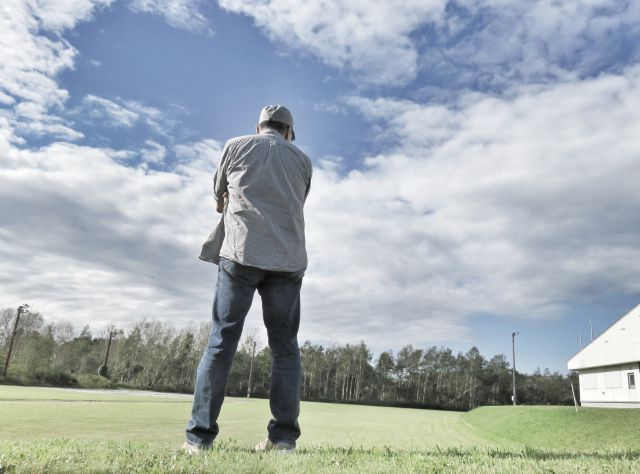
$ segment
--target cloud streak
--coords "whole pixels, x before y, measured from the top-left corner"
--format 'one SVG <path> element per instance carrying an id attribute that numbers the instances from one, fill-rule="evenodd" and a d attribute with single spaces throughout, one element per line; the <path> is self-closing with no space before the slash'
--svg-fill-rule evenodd
<path id="1" fill-rule="evenodd" d="M 213 34 L 213 30 L 208 20 L 203 14 L 201 10 L 205 2 L 201 0 L 132 0 L 130 3 L 131 10 L 135 12 L 141 12 L 154 14 L 162 16 L 169 25 L 173 27 L 183 29 L 197 33 L 201 33 L 209 35 Z"/>
<path id="2" fill-rule="evenodd" d="M 178 124 L 175 120 L 168 117 L 168 114 L 154 107 L 146 105 L 134 100 L 117 97 L 113 100 L 89 94 L 82 99 L 81 106 L 71 113 L 80 120 L 96 122 L 105 127 L 127 129 L 142 124 L 148 126 L 150 130 L 159 135 L 169 136 L 171 131 Z"/>

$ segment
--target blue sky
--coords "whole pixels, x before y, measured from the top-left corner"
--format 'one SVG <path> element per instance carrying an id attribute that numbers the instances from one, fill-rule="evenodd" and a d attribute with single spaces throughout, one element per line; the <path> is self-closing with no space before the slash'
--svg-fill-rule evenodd
<path id="1" fill-rule="evenodd" d="M 192 0 L 17 0 L 0 12 L 0 263 L 0 307 L 29 303 L 50 319 L 90 325 L 98 332 L 111 321 L 124 327 L 146 316 L 180 327 L 209 318 L 216 267 L 197 260 L 199 246 L 216 220 L 209 184 L 226 138 L 253 132 L 262 105 L 284 103 L 295 113 L 297 144 L 310 155 L 316 169 L 306 214 L 310 262 L 303 291 L 304 320 L 299 338 L 325 344 L 366 341 L 375 351 L 441 345 L 464 351 L 476 344 L 485 356 L 511 352 L 511 333 L 518 329 L 518 368 L 530 372 L 538 367 L 565 372 L 567 359 L 578 349 L 578 333 L 588 342 L 590 317 L 596 335 L 640 301 L 640 199 L 636 189 L 640 166 L 640 5 L 630 1 L 419 0 L 395 5 L 368 1 L 221 0 L 217 3 Z M 247 325 L 260 329 L 259 304 L 254 303 Z"/>
<path id="2" fill-rule="evenodd" d="M 334 113 L 318 110 L 322 103 L 334 104 L 336 99 L 353 92 L 354 84 L 315 58 L 291 54 L 266 39 L 246 17 L 211 8 L 206 11 L 215 32 L 210 36 L 170 27 L 160 16 L 132 13 L 125 3 L 117 3 L 93 21 L 80 24 L 68 38 L 80 53 L 76 69 L 63 71 L 59 84 L 73 94 L 66 106 L 79 104 L 86 95 L 132 98 L 171 114 L 181 124 L 174 132 L 186 138 L 214 137 L 222 142 L 228 137 L 254 132 L 256 112 L 266 103 L 287 102 L 295 111 L 299 130 L 313 129 L 313 133 L 303 133 L 305 147 L 316 156 L 343 154 L 356 156 L 372 149 L 364 120 L 356 113 L 345 113 L 336 118 Z M 112 133 L 105 137 L 110 146 L 134 146 L 144 131 L 131 130 L 130 137 Z M 97 124 L 85 123 L 78 117 L 77 130 Z M 92 133 L 85 133 L 88 140 L 96 140 Z"/>

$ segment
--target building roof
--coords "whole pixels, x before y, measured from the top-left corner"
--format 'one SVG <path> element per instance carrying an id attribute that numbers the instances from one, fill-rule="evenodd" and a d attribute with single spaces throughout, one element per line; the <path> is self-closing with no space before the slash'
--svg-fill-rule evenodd
<path id="1" fill-rule="evenodd" d="M 640 304 L 622 316 L 611 326 L 571 358 L 567 363 L 568 369 L 573 370 L 639 362 L 640 358 Z"/>

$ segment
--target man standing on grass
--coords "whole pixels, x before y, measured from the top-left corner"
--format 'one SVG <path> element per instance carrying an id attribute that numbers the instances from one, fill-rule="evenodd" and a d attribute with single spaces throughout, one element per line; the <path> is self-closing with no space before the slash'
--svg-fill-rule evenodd
<path id="1" fill-rule="evenodd" d="M 219 431 L 217 422 L 233 357 L 256 289 L 261 296 L 263 315 L 272 356 L 270 403 L 272 419 L 268 422 L 268 438 L 257 446 L 256 450 L 280 449 L 293 451 L 300 434 L 298 419 L 300 402 L 301 368 L 297 336 L 300 318 L 300 289 L 307 262 L 305 243 L 303 207 L 310 188 L 312 165 L 308 157 L 292 143 L 295 138 L 293 116 L 285 106 L 271 105 L 262 109 L 255 134 L 231 139 L 226 143 L 220 164 L 214 179 L 214 190 L 218 212 L 224 213 L 224 237 L 221 241 L 217 284 L 213 307 L 212 332 L 197 371 L 191 421 L 187 425 L 184 449 L 193 453 L 210 447 Z"/>

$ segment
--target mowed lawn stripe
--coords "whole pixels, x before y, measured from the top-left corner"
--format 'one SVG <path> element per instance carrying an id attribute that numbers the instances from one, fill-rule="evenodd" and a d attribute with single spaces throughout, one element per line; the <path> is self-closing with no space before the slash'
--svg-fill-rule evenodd
<path id="1" fill-rule="evenodd" d="M 0 397 L 8 400 L 8 392 L 18 400 L 0 403 L 0 439 L 67 438 L 180 443 L 183 438 L 185 425 L 190 415 L 191 403 L 189 395 L 177 401 L 170 393 L 165 400 L 159 394 L 129 393 L 114 392 L 111 403 L 107 398 L 109 394 L 104 392 L 33 388 L 29 387 L 0 387 Z M 303 435 L 300 440 L 300 446 L 351 447 L 393 447 L 418 449 L 455 446 L 486 446 L 488 442 L 470 431 L 459 412 L 303 402 L 300 419 Z M 235 398 L 228 397 L 219 420 L 221 431 L 219 441 L 231 440 L 246 448 L 252 446 L 266 436 L 266 427 L 270 414 L 267 400 Z M 51 398 L 52 394 L 57 400 L 39 401 L 33 402 L 33 398 Z M 68 394 L 73 403 L 64 398 Z M 92 401 L 98 395 L 101 401 Z M 82 395 L 90 400 L 81 400 Z"/>
<path id="2" fill-rule="evenodd" d="M 640 450 L 640 409 L 581 408 L 576 412 L 574 407 L 562 406 L 521 406 L 513 407 L 482 407 L 464 414 L 464 420 L 469 423 L 477 434 L 501 446 L 520 446 L 525 445 L 553 449 L 557 448 L 591 450 L 597 450 L 603 448 Z"/>
<path id="3" fill-rule="evenodd" d="M 193 395 L 184 394 L 122 389 L 109 390 L 105 389 L 85 389 L 73 388 L 39 387 L 9 386 L 0 385 L 0 399 L 7 400 L 50 400 L 73 401 L 134 401 L 138 400 L 143 401 L 162 401 L 167 400 L 190 401 Z"/>
<path id="4" fill-rule="evenodd" d="M 307 403 L 302 406 L 301 422 L 302 430 L 306 430 L 304 443 L 323 446 L 379 447 L 384 446 L 414 448 L 422 448 L 458 446 L 470 446 L 487 445 L 485 441 L 468 430 L 460 412 L 384 407 L 315 403 Z"/>

